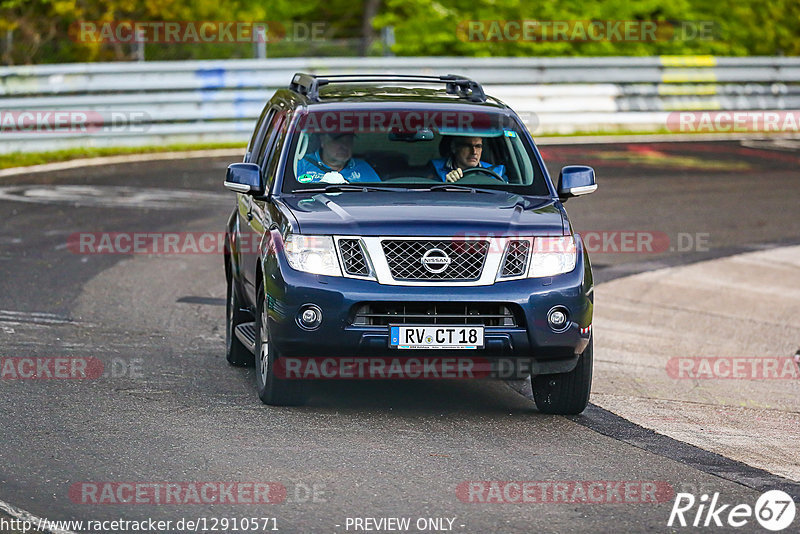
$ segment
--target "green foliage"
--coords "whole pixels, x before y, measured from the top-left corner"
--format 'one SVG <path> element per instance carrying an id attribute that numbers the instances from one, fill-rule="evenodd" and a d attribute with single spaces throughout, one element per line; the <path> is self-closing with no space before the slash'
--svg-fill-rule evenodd
<path id="1" fill-rule="evenodd" d="M 393 28 L 395 41 L 391 51 L 397 55 L 508 56 L 584 56 L 682 54 L 744 55 L 800 55 L 800 2 L 794 0 L 599 0 L 473 0 L 280 0 L 0 0 L 0 58 L 4 64 L 86 61 L 135 60 L 137 45 L 129 43 L 87 42 L 75 38 L 75 25 L 82 21 L 270 21 L 290 30 L 293 23 L 324 23 L 324 39 L 285 39 L 267 44 L 267 57 L 286 56 L 351 55 L 358 53 L 362 33 L 375 33 L 384 28 Z M 660 24 L 656 39 L 595 40 L 587 38 L 528 39 L 510 38 L 490 29 L 505 28 L 504 21 L 578 21 L 578 25 L 586 29 L 591 21 L 651 21 Z M 144 52 L 147 59 L 253 58 L 254 44 L 240 43 L 146 43 Z M 378 9 L 371 26 L 364 27 L 364 13 L 377 2 Z M 383 52 L 379 42 L 368 49 L 375 55 Z M 711 31 L 705 35 L 695 35 L 699 29 Z"/>
<path id="2" fill-rule="evenodd" d="M 390 26 L 394 28 L 397 42 L 392 51 L 399 55 L 505 56 L 584 56 L 684 54 L 746 55 L 800 54 L 800 4 L 795 0 L 674 0 L 614 0 L 604 1 L 564 0 L 557 2 L 538 0 L 473 1 L 469 0 L 386 0 L 384 9 L 374 21 L 377 28 Z M 653 21 L 660 25 L 655 39 L 635 40 L 540 40 L 506 39 L 503 34 L 491 33 L 491 28 L 506 28 L 504 21 L 526 21 L 581 21 L 579 25 L 586 28 L 590 21 Z M 469 20 L 478 25 L 484 31 L 468 32 Z"/>

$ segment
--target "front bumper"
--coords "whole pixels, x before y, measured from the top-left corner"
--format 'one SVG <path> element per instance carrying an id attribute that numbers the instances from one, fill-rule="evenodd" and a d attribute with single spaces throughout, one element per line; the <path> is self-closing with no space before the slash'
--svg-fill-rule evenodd
<path id="1" fill-rule="evenodd" d="M 270 334 L 275 348 L 282 356 L 295 357 L 477 357 L 489 359 L 522 359 L 533 375 L 567 372 L 573 369 L 589 341 L 593 302 L 591 268 L 581 250 L 576 267 L 572 272 L 552 277 L 502 281 L 492 285 L 463 287 L 445 286 L 437 287 L 391 286 L 368 280 L 314 275 L 293 270 L 281 255 L 272 255 L 265 268 L 264 276 L 270 320 Z M 366 302 L 434 302 L 499 303 L 512 305 L 519 318 L 516 326 L 485 326 L 485 348 L 476 350 L 432 351 L 389 349 L 389 326 L 352 325 L 355 309 Z M 316 330 L 306 330 L 298 324 L 297 317 L 301 307 L 312 303 L 322 311 L 322 322 Z M 569 311 L 569 326 L 557 333 L 547 323 L 547 312 L 556 306 L 563 306 Z"/>

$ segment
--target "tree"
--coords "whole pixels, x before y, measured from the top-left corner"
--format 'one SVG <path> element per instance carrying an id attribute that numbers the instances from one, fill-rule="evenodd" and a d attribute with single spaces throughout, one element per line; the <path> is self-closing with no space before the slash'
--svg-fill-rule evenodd
<path id="1" fill-rule="evenodd" d="M 0 44 L 10 30 L 14 46 L 0 45 L 2 60 L 7 64 L 55 62 L 135 60 L 136 45 L 125 42 L 103 42 L 76 38 L 75 26 L 82 21 L 113 23 L 121 21 L 233 21 L 267 22 L 290 30 L 294 24 L 323 23 L 325 28 L 323 42 L 290 38 L 271 40 L 267 45 L 267 56 L 347 55 L 380 53 L 374 42 L 377 29 L 394 28 L 395 55 L 512 56 L 713 54 L 718 55 L 800 55 L 800 3 L 796 0 L 579 0 L 389 0 L 309 0 L 302 2 L 291 0 L 0 0 Z M 186 43 L 146 43 L 146 55 L 148 59 L 253 58 L 253 43 L 190 42 Z M 656 39 L 592 39 L 581 34 L 591 23 L 634 21 L 657 24 Z M 540 25 L 568 23 L 569 39 L 550 33 L 531 34 L 537 38 L 517 38 L 502 31 L 507 22 L 538 21 Z"/>

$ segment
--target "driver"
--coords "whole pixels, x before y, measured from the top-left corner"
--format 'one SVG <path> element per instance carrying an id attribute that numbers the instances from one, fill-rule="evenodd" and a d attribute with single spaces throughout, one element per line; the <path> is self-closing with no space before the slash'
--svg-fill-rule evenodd
<path id="1" fill-rule="evenodd" d="M 321 137 L 319 150 L 302 158 L 297 164 L 297 180 L 302 183 L 314 182 L 335 183 L 360 182 L 379 182 L 380 178 L 373 169 L 366 161 L 352 157 L 352 153 L 354 137 L 354 133 L 325 133 Z"/>
<path id="2" fill-rule="evenodd" d="M 449 144 L 449 157 L 430 160 L 436 175 L 443 181 L 452 182 L 460 180 L 463 176 L 464 170 L 477 167 L 485 168 L 492 171 L 502 177 L 504 181 L 508 181 L 505 171 L 504 165 L 494 165 L 480 160 L 483 146 L 483 139 L 479 137 L 453 137 Z"/>

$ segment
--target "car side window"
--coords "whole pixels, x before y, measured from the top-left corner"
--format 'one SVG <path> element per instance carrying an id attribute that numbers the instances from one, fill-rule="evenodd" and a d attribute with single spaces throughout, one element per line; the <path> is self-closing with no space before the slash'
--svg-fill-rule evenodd
<path id="1" fill-rule="evenodd" d="M 249 162 L 256 162 L 256 158 L 264 144 L 265 140 L 269 134 L 268 128 L 274 117 L 275 113 L 274 108 L 266 110 L 261 114 L 249 146 L 248 147 Z"/>
<path id="2" fill-rule="evenodd" d="M 280 118 L 275 127 L 275 133 L 274 144 L 269 150 L 269 154 L 266 163 L 264 175 L 267 181 L 267 190 L 271 189 L 275 176 L 286 135 L 287 125 L 290 121 L 289 114 L 279 113 Z"/>
<path id="3" fill-rule="evenodd" d="M 270 120 L 263 136 L 261 144 L 257 152 L 257 156 L 254 162 L 260 166 L 263 172 L 265 168 L 265 162 L 269 157 L 270 154 L 285 114 L 272 110 Z"/>

